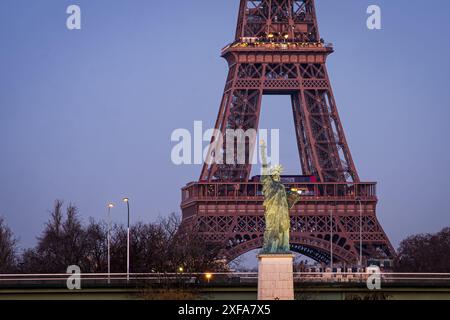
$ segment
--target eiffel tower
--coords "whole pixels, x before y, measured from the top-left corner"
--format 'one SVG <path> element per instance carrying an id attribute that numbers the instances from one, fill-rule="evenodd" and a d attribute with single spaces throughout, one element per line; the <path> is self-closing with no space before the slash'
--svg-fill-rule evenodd
<path id="1" fill-rule="evenodd" d="M 291 97 L 293 117 L 302 172 L 295 176 L 284 176 L 283 181 L 290 188 L 304 191 L 301 200 L 291 211 L 291 250 L 302 254 L 322 263 L 338 262 L 346 265 L 367 264 L 368 259 L 391 259 L 396 253 L 376 217 L 377 196 L 375 182 L 361 182 L 350 152 L 336 105 L 326 66 L 326 59 L 334 51 L 332 45 L 324 42 L 319 34 L 314 0 L 241 0 L 235 40 L 222 50 L 222 57 L 228 62 L 229 71 L 215 128 L 226 137 L 226 129 L 258 129 L 261 105 L 263 95 L 287 95 Z M 183 223 L 193 226 L 206 242 L 223 246 L 223 258 L 230 261 L 247 252 L 262 247 L 264 228 L 264 214 L 262 190 L 258 177 L 250 177 L 251 167 L 250 159 L 255 141 L 246 140 L 246 161 L 240 164 L 236 161 L 224 163 L 205 161 L 199 181 L 187 184 L 182 190 L 182 204 Z M 210 150 L 209 160 L 215 153 Z M 222 152 L 227 153 L 224 145 Z"/>

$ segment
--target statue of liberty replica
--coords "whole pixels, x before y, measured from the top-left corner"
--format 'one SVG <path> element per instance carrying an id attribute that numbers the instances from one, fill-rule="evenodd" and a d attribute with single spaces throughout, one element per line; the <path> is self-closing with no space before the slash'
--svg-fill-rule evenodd
<path id="1" fill-rule="evenodd" d="M 258 300 L 294 300 L 293 263 L 294 255 L 290 253 L 289 237 L 290 235 L 290 218 L 289 211 L 299 200 L 299 195 L 286 190 L 281 180 L 282 168 L 279 164 L 270 169 L 268 168 L 267 159 L 267 146 L 265 142 L 261 140 L 261 151 L 263 166 L 262 178 L 264 201 L 263 205 L 265 209 L 265 228 L 263 248 L 258 257 Z"/>
<path id="2" fill-rule="evenodd" d="M 286 187 L 281 183 L 281 175 L 283 171 L 282 166 L 278 165 L 269 170 L 267 162 L 267 147 L 265 142 L 261 140 L 261 151 L 263 166 L 262 179 L 264 200 L 266 228 L 264 235 L 264 245 L 262 251 L 263 254 L 277 254 L 290 253 L 289 237 L 290 235 L 290 221 L 289 210 L 299 201 L 299 194 L 286 191 Z"/>

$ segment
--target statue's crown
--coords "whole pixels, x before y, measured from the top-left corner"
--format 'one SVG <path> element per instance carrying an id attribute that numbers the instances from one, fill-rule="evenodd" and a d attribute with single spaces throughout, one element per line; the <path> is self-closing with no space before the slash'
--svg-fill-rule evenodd
<path id="1" fill-rule="evenodd" d="M 270 171 L 272 175 L 276 174 L 281 175 L 283 171 L 283 167 L 280 165 L 276 165 L 272 167 Z"/>

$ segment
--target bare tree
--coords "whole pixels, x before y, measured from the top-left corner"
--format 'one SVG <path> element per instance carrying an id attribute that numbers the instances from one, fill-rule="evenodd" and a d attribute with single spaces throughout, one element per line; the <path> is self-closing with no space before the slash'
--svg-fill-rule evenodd
<path id="1" fill-rule="evenodd" d="M 116 273 L 126 273 L 126 259 L 127 255 L 126 251 L 127 231 L 123 225 L 117 225 L 117 224 L 112 227 L 111 234 L 111 272 Z M 131 267 L 134 263 L 130 263 Z"/>
<path id="2" fill-rule="evenodd" d="M 180 225 L 176 233 L 169 239 L 168 264 L 169 262 L 168 268 L 172 270 L 176 270 L 181 267 L 188 272 L 223 271 L 225 269 L 225 265 L 218 259 L 221 247 L 208 244 L 204 241 L 192 227 L 185 225 Z"/>
<path id="3" fill-rule="evenodd" d="M 132 226 L 130 232 L 130 271 L 134 273 L 145 273 L 149 272 L 168 273 L 177 272 L 181 266 L 185 272 L 194 272 L 215 271 L 224 268 L 216 259 L 220 248 L 208 246 L 192 229 L 181 225 L 181 219 L 176 214 L 172 214 L 167 217 L 161 219 L 156 223 L 146 223 L 139 222 Z M 113 227 L 111 246 L 111 268 L 113 272 L 126 272 L 126 230 L 123 226 L 117 225 Z"/>
<path id="4" fill-rule="evenodd" d="M 107 272 L 107 236 L 108 228 L 107 224 L 97 222 L 91 218 L 88 226 L 84 229 L 85 235 L 84 239 L 85 241 L 83 248 L 83 253 L 84 257 L 82 265 L 84 273 L 85 272 L 102 273 Z"/>
<path id="5" fill-rule="evenodd" d="M 64 273 L 69 265 L 78 265 L 85 274 L 91 272 L 98 273 L 107 271 L 107 238 L 108 226 L 104 223 L 99 223 L 91 219 L 88 225 L 84 226 L 79 218 L 77 208 L 73 205 L 68 206 L 64 215 L 62 201 L 56 201 L 48 222 L 35 248 L 26 250 L 22 256 L 20 266 L 21 272 L 28 273 Z M 207 245 L 192 228 L 182 225 L 180 217 L 172 214 L 156 223 L 137 223 L 130 227 L 130 272 L 135 273 L 147 273 L 151 272 L 168 273 L 177 272 L 181 266 L 187 272 L 199 272 L 223 270 L 223 264 L 217 263 L 217 256 L 220 248 Z M 111 231 L 111 272 L 116 273 L 126 273 L 127 231 L 123 225 L 114 225 Z"/>
<path id="6" fill-rule="evenodd" d="M 21 264 L 23 272 L 58 273 L 62 273 L 66 272 L 68 266 L 75 265 L 84 266 L 86 257 L 87 237 L 79 218 L 77 208 L 73 205 L 69 205 L 66 210 L 66 216 L 62 213 L 63 207 L 63 201 L 56 200 L 51 215 L 50 219 L 47 223 L 45 228 L 38 240 L 38 244 L 36 248 L 25 251 L 23 255 Z"/>
<path id="7" fill-rule="evenodd" d="M 402 241 L 398 250 L 398 254 L 395 260 L 395 271 L 400 272 L 440 272 L 445 273 L 450 271 L 450 226 L 435 234 L 425 234 L 413 235 Z"/>
<path id="8" fill-rule="evenodd" d="M 165 235 L 159 225 L 155 224 L 146 224 L 139 222 L 132 226 L 130 232 L 130 271 L 133 273 L 165 272 L 165 260 L 167 256 L 166 243 Z M 117 225 L 113 227 L 111 243 L 111 271 L 125 273 L 126 271 L 126 250 L 127 232 L 124 226 Z"/>
<path id="9" fill-rule="evenodd" d="M 148 224 L 138 223 L 131 228 L 133 233 L 131 247 L 131 252 L 132 260 L 136 265 L 132 268 L 137 272 L 166 272 L 167 246 L 167 236 L 161 226 L 157 224 Z"/>
<path id="10" fill-rule="evenodd" d="M 0 217 L 0 273 L 11 273 L 15 272 L 16 268 L 16 249 L 17 241 L 14 236 L 10 229 L 6 225 L 2 217 Z"/>

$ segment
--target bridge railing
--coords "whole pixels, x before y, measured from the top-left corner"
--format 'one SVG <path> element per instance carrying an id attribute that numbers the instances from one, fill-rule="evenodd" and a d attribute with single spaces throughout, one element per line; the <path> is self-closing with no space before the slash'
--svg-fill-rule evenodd
<path id="1" fill-rule="evenodd" d="M 109 275 L 105 273 L 91 274 L 81 274 L 80 278 L 83 287 L 122 287 L 167 284 L 201 286 L 250 285 L 256 285 L 258 280 L 258 273 L 254 272 L 231 273 L 136 273 L 130 274 L 128 279 L 125 273 L 117 273 Z M 2 274 L 0 277 L 0 289 L 5 288 L 67 288 L 67 280 L 74 275 L 68 274 Z M 437 286 L 450 287 L 450 273 L 379 273 L 382 284 L 395 286 L 400 285 Z M 371 274 L 364 272 L 299 272 L 294 274 L 294 283 L 315 284 L 320 284 L 347 283 L 352 284 L 365 285 L 368 279 Z"/>
<path id="2" fill-rule="evenodd" d="M 314 200 L 318 199 L 323 200 L 356 200 L 367 201 L 376 200 L 376 183 L 371 182 L 367 183 L 285 183 L 287 189 L 295 190 L 301 192 L 301 196 L 303 200 Z M 194 200 L 209 200 L 213 199 L 226 201 L 235 200 L 246 200 L 258 198 L 263 199 L 262 190 L 262 184 L 259 182 L 237 183 L 199 182 L 195 182 L 189 184 L 182 189 L 182 201 L 186 202 Z"/>
<path id="3" fill-rule="evenodd" d="M 381 286 L 389 287 L 410 286 L 425 287 L 423 286 L 436 287 L 450 287 L 450 273 L 380 273 L 379 276 Z M 344 283 L 366 286 L 368 281 L 374 281 L 368 278 L 374 274 L 359 272 L 355 273 L 347 272 L 335 273 L 326 272 L 324 273 L 298 273 L 294 274 L 294 282 L 311 285 L 324 284 L 333 284 Z"/>

